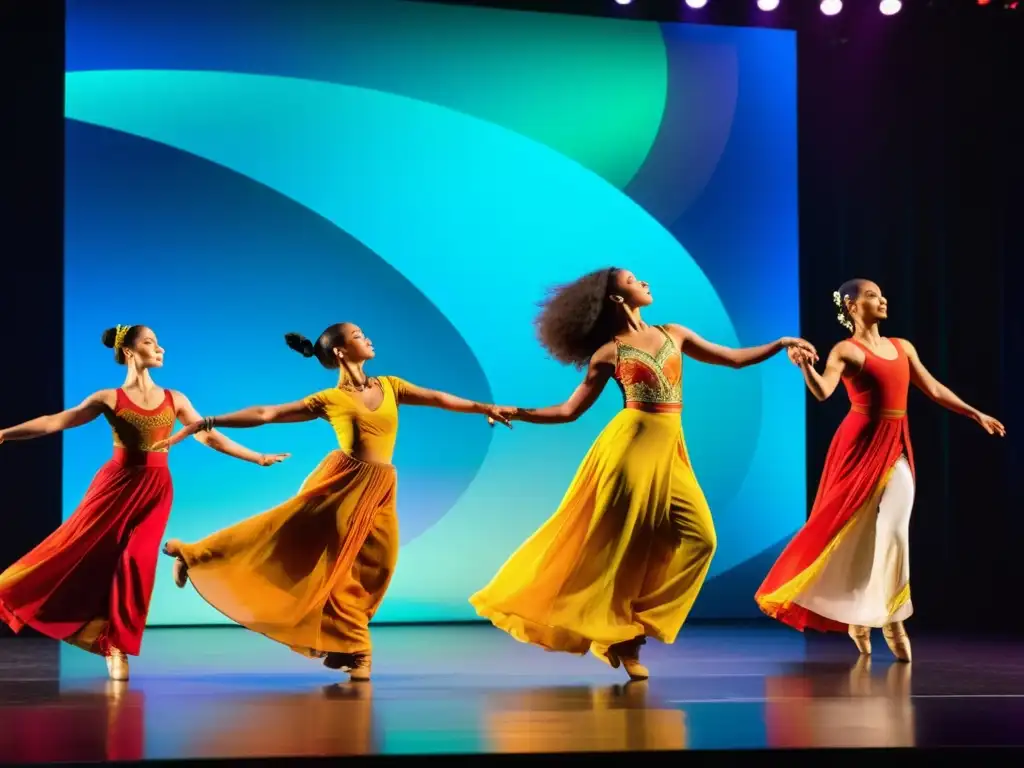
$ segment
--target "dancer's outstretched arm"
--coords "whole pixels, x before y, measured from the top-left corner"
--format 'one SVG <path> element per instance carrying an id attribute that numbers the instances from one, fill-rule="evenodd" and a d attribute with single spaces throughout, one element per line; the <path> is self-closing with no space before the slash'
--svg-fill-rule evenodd
<path id="1" fill-rule="evenodd" d="M 737 348 L 730 348 L 707 341 L 690 329 L 677 324 L 666 324 L 665 328 L 683 353 L 701 362 L 739 369 L 760 363 L 769 359 L 785 349 L 800 349 L 817 360 L 817 354 L 813 345 L 803 339 L 792 337 L 784 337 L 770 343 L 753 347 Z"/>
<path id="2" fill-rule="evenodd" d="M 975 420 L 985 431 L 992 435 L 1005 436 L 1005 427 L 996 419 L 983 413 L 966 403 L 947 387 L 937 380 L 922 363 L 915 347 L 906 339 L 893 339 L 903 346 L 909 360 L 912 383 L 935 402 L 952 411 Z"/>
<path id="3" fill-rule="evenodd" d="M 584 414 L 596 401 L 614 372 L 616 349 L 614 341 L 601 347 L 591 358 L 584 380 L 574 391 L 567 400 L 560 404 L 543 408 L 504 408 L 500 409 L 508 418 L 535 424 L 560 424 L 574 421 Z"/>
<path id="4" fill-rule="evenodd" d="M 483 415 L 489 418 L 511 426 L 507 414 L 508 408 L 503 409 L 497 406 L 465 399 L 445 392 L 424 388 L 393 377 L 389 377 L 399 403 L 404 405 L 425 406 L 460 413 Z"/>
<path id="5" fill-rule="evenodd" d="M 53 434 L 84 425 L 94 420 L 105 412 L 112 410 L 116 397 L 115 391 L 109 389 L 96 392 L 86 398 L 78 405 L 55 414 L 41 416 L 21 424 L 0 430 L 0 443 L 11 440 L 26 440 Z"/>
<path id="6" fill-rule="evenodd" d="M 847 370 L 859 370 L 863 365 L 863 352 L 849 341 L 841 341 L 832 348 L 826 361 L 823 373 L 818 373 L 814 366 L 816 358 L 800 348 L 791 348 L 788 352 L 789 359 L 801 369 L 807 386 L 812 395 L 820 402 L 827 400 L 835 391 L 842 377 Z"/>
<path id="7" fill-rule="evenodd" d="M 268 466 L 283 461 L 291 456 L 287 453 L 265 454 L 258 453 L 231 440 L 221 433 L 213 429 L 206 431 L 198 431 L 192 436 L 198 441 L 206 446 L 226 455 L 263 466 Z M 193 406 L 188 398 L 182 392 L 172 391 L 177 410 L 176 417 L 182 424 L 189 425 L 196 423 L 203 424 L 203 419 Z"/>
<path id="8" fill-rule="evenodd" d="M 191 436 L 203 431 L 211 431 L 214 427 L 235 428 L 248 428 L 277 423 L 291 423 L 315 420 L 318 414 L 311 411 L 303 399 L 288 404 L 269 406 L 254 406 L 220 416 L 199 419 L 184 426 L 170 438 L 154 443 L 154 449 L 158 450 L 172 446 Z"/>

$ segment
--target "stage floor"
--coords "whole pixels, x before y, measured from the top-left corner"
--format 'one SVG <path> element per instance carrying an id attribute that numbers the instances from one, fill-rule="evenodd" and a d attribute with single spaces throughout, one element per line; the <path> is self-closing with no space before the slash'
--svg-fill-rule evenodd
<path id="1" fill-rule="evenodd" d="M 367 684 L 338 683 L 342 676 L 238 628 L 154 629 L 147 634 L 142 658 L 132 660 L 132 680 L 125 685 L 108 682 L 103 660 L 47 640 L 0 639 L 0 763 L 353 755 L 448 755 L 671 750 L 886 747 L 1023 746 L 1024 737 L 1024 650 L 1019 643 L 915 636 L 913 665 L 894 664 L 879 634 L 873 663 L 860 663 L 847 637 L 810 638 L 767 622 L 745 626 L 688 625 L 676 646 L 647 645 L 644 656 L 654 679 L 626 685 L 623 673 L 593 659 L 551 654 L 518 643 L 487 625 L 375 628 L 374 682 Z"/>

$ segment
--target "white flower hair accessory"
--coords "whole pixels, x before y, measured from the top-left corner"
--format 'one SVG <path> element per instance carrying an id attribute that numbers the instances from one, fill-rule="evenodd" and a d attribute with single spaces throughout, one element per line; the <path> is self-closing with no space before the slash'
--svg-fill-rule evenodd
<path id="1" fill-rule="evenodd" d="M 851 320 L 846 314 L 844 306 L 844 299 L 849 301 L 849 296 L 842 297 L 838 291 L 833 291 L 833 301 L 840 311 L 837 315 L 837 321 L 849 331 L 853 333 L 854 326 Z"/>

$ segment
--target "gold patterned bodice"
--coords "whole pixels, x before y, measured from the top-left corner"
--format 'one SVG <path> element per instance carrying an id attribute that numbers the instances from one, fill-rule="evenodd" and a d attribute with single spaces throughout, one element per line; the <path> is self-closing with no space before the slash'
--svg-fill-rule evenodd
<path id="1" fill-rule="evenodd" d="M 112 420 L 114 446 L 131 451 L 148 452 L 152 450 L 151 446 L 158 441 L 168 438 L 172 433 L 176 418 L 176 411 L 170 390 L 165 390 L 165 398 L 160 405 L 152 409 L 143 409 L 131 401 L 120 387 L 117 391 L 117 401 Z"/>
<path id="2" fill-rule="evenodd" d="M 614 376 L 623 392 L 626 407 L 638 407 L 648 410 L 676 411 L 682 408 L 682 357 L 668 333 L 658 325 L 659 330 L 665 335 L 665 341 L 659 351 L 654 355 L 625 343 L 617 342 L 617 358 Z"/>

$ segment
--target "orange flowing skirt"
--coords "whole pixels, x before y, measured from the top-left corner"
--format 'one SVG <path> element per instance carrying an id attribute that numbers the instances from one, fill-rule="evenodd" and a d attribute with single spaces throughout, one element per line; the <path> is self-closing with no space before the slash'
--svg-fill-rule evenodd
<path id="1" fill-rule="evenodd" d="M 852 409 L 839 426 L 829 449 L 816 497 L 808 520 L 783 551 L 755 595 L 755 600 L 765 614 L 801 631 L 808 627 L 820 631 L 847 631 L 848 626 L 808 610 L 795 602 L 823 571 L 828 559 L 858 516 L 876 510 L 892 470 L 901 456 L 905 454 L 912 471 L 914 467 L 906 413 L 896 417 L 872 416 Z"/>
<path id="2" fill-rule="evenodd" d="M 339 450 L 329 454 L 305 481 L 296 496 L 277 507 L 222 530 L 192 545 L 170 540 L 164 550 L 187 563 L 189 580 L 203 599 L 232 621 L 281 643 L 304 656 L 319 657 L 328 653 L 361 654 L 370 653 L 369 623 L 384 597 L 397 561 L 399 542 L 396 508 L 396 474 L 393 466 L 359 462 Z"/>
<path id="3" fill-rule="evenodd" d="M 118 447 L 113 458 L 97 472 L 77 510 L 44 541 L 0 575 L 0 618 L 18 633 L 25 625 L 51 638 L 62 640 L 99 655 L 106 655 L 112 647 L 131 655 L 138 655 L 147 618 L 161 542 L 171 509 L 173 489 L 166 453 L 130 453 Z"/>

